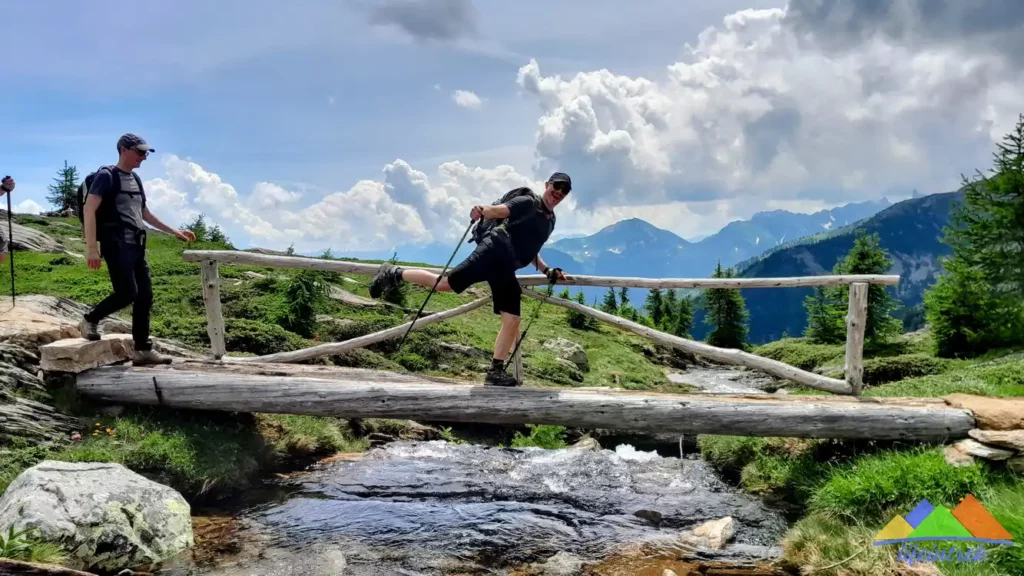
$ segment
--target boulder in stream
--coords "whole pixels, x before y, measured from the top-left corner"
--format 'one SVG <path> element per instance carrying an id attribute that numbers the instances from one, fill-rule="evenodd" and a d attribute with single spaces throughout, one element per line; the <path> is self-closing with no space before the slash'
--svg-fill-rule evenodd
<path id="1" fill-rule="evenodd" d="M 119 464 L 105 463 L 73 463 L 47 460 L 26 470 L 15 479 L 0 501 L 0 530 L 13 526 L 16 531 L 35 527 L 43 540 L 58 544 L 68 552 L 70 568 L 113 571 L 161 562 L 191 547 L 194 543 L 189 504 L 179 493 L 168 487 L 149 480 Z"/>

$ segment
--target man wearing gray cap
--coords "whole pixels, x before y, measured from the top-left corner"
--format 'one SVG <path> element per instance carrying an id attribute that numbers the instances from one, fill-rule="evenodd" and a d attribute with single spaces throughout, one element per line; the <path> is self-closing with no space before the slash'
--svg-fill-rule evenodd
<path id="1" fill-rule="evenodd" d="M 82 324 L 83 336 L 90 340 L 99 340 L 98 321 L 132 304 L 132 331 L 135 351 L 133 357 L 133 364 L 168 364 L 171 358 L 157 354 L 152 348 L 150 337 L 150 315 L 153 297 L 149 268 L 145 253 L 147 233 L 147 223 L 184 241 L 195 241 L 195 235 L 190 231 L 177 230 L 166 225 L 149 211 L 141 178 L 134 172 L 154 149 L 139 136 L 127 133 L 117 141 L 118 163 L 114 166 L 105 166 L 95 173 L 82 209 L 88 268 L 98 270 L 101 265 L 101 255 L 98 243 L 102 246 L 102 258 L 106 261 L 114 292 L 85 314 Z"/>
<path id="2" fill-rule="evenodd" d="M 429 288 L 436 284 L 436 291 L 461 293 L 473 284 L 486 280 L 492 292 L 493 312 L 501 316 L 501 327 L 495 341 L 492 364 L 485 377 L 485 386 L 516 386 L 518 381 L 506 371 L 504 364 L 517 337 L 521 316 L 521 289 L 516 276 L 517 270 L 531 263 L 552 281 L 565 278 L 560 269 L 547 267 L 539 252 L 554 229 L 556 221 L 554 209 L 571 191 L 571 181 L 568 175 L 557 171 L 546 181 L 543 196 L 538 196 L 529 188 L 517 188 L 505 194 L 501 202 L 486 206 L 474 206 L 470 213 L 471 221 L 481 220 L 473 236 L 478 248 L 439 281 L 437 275 L 427 270 L 402 268 L 389 264 L 382 265 L 372 281 L 369 290 L 371 297 L 376 298 L 400 282 L 407 281 Z"/>

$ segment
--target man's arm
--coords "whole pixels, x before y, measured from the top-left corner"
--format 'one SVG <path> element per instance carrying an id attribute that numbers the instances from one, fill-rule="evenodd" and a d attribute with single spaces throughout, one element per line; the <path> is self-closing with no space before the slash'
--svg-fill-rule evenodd
<path id="1" fill-rule="evenodd" d="M 181 240 L 188 242 L 192 242 L 196 240 L 194 233 L 188 230 L 179 230 L 169 226 L 164 223 L 151 212 L 147 206 L 143 208 L 143 218 L 145 222 L 158 229 L 172 235 Z"/>

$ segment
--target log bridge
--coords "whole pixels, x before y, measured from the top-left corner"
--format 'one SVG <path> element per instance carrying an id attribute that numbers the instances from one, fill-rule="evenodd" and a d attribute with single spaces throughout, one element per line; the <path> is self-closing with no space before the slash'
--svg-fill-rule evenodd
<path id="1" fill-rule="evenodd" d="M 526 296 L 567 308 L 662 344 L 725 364 L 744 366 L 824 392 L 830 395 L 784 395 L 665 394 L 596 388 L 495 388 L 449 379 L 362 369 L 312 365 L 305 362 L 401 336 L 411 325 L 415 329 L 473 311 L 489 302 L 489 296 L 398 326 L 342 342 L 326 343 L 299 350 L 252 357 L 227 356 L 219 289 L 219 264 L 228 264 L 374 275 L 380 265 L 296 256 L 279 256 L 240 251 L 185 251 L 183 260 L 200 264 L 211 351 L 209 359 L 179 361 L 164 367 L 96 366 L 78 372 L 77 387 L 84 396 L 111 403 L 134 403 L 188 409 L 358 417 L 408 418 L 424 421 L 472 422 L 502 424 L 547 424 L 666 433 L 930 441 L 965 438 L 976 423 L 971 411 L 945 403 L 942 399 L 862 397 L 863 346 L 869 284 L 896 285 L 898 275 L 857 275 L 786 278 L 651 279 L 569 275 L 562 285 L 620 287 L 730 289 L 815 286 L 850 286 L 845 380 L 830 378 L 739 350 L 718 348 L 665 333 L 566 299 L 548 297 L 531 288 L 549 284 L 543 275 L 518 276 Z M 514 358 L 515 373 L 521 380 L 522 358 Z"/>

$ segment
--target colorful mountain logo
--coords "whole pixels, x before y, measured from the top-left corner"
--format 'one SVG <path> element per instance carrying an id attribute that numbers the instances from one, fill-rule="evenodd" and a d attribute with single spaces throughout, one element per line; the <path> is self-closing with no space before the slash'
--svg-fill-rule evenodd
<path id="1" fill-rule="evenodd" d="M 875 536 L 874 547 L 905 542 L 926 541 L 962 541 L 1010 545 L 1014 544 L 1013 538 L 981 504 L 974 496 L 968 494 L 953 511 L 941 506 L 935 507 L 926 499 L 921 501 L 906 517 L 897 516 Z"/>

